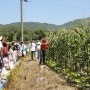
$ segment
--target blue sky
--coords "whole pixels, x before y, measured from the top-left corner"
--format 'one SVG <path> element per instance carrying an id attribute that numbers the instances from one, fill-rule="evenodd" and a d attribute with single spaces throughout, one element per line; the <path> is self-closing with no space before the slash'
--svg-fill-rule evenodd
<path id="1" fill-rule="evenodd" d="M 76 19 L 85 18 L 90 16 L 90 0 L 31 0 L 32 1 L 30 2 L 24 2 L 23 5 L 23 21 L 26 22 L 37 22 L 46 23 L 60 25 L 65 23 Z M 0 3 L 0 24 L 8 24 L 16 22 L 20 22 L 20 0 L 1 0 Z M 31 1 L 29 0 L 27 0 L 29 1 Z"/>

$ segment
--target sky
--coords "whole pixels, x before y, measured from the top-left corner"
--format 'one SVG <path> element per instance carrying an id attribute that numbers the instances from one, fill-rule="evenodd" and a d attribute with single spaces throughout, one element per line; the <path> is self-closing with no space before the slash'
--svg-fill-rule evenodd
<path id="1" fill-rule="evenodd" d="M 34 22 L 47 23 L 52 24 L 61 25 L 68 22 L 76 19 L 80 19 L 90 17 L 90 0 L 28 0 L 28 2 L 23 2 L 23 22 Z M 18 22 L 22 21 L 20 19 L 20 0 L 1 0 L 0 3 L 0 24 L 8 24 Z"/>

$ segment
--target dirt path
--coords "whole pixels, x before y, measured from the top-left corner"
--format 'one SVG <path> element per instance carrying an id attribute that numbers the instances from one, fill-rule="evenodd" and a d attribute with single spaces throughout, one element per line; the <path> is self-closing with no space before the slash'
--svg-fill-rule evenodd
<path id="1" fill-rule="evenodd" d="M 66 85 L 64 80 L 61 78 L 54 72 L 48 67 L 47 66 L 43 67 L 44 66 L 39 66 L 38 61 L 33 61 L 27 60 L 25 61 L 20 63 L 20 68 L 21 68 L 20 72 L 20 76 L 19 77 L 17 82 L 16 80 L 16 84 L 13 80 L 14 84 L 13 82 L 14 85 L 11 84 L 11 86 L 7 86 L 11 88 L 8 90 L 77 90 L 73 87 L 71 87 Z"/>

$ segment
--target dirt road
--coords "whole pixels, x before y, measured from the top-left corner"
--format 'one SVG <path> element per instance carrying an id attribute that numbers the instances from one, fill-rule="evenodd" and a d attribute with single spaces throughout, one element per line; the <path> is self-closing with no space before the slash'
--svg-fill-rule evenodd
<path id="1" fill-rule="evenodd" d="M 34 60 L 32 61 L 28 59 L 29 60 L 26 60 L 20 63 L 20 69 L 21 67 L 20 71 L 20 75 L 18 77 L 18 81 L 15 82 L 14 80 L 13 83 L 9 84 L 11 86 L 8 86 L 9 90 L 78 90 L 74 88 L 76 87 L 71 87 L 66 85 L 64 80 L 57 75 L 59 74 L 57 74 L 50 69 L 49 67 L 45 66 L 44 67 L 39 65 L 38 63 L 40 62 Z"/>

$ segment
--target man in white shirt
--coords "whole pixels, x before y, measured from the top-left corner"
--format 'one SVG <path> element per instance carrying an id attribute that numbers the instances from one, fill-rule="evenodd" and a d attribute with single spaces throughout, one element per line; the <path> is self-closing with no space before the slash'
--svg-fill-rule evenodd
<path id="1" fill-rule="evenodd" d="M 30 45 L 31 57 L 32 61 L 36 50 L 36 44 L 35 43 L 31 41 Z"/>
<path id="2" fill-rule="evenodd" d="M 40 58 L 41 54 L 40 56 L 41 50 L 41 42 L 38 41 L 36 44 L 37 55 L 37 59 L 40 60 Z"/>

